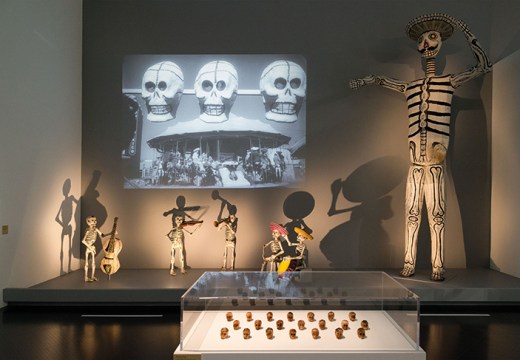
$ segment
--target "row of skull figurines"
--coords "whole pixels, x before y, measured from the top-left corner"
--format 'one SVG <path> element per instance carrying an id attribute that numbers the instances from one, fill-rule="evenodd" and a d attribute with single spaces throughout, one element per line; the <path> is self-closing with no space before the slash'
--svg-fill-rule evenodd
<path id="1" fill-rule="evenodd" d="M 350 320 L 345 319 L 341 321 L 341 326 L 335 329 L 335 335 L 337 339 L 344 339 L 343 331 L 350 330 L 349 321 L 353 322 L 357 321 L 356 313 L 352 311 L 348 315 Z M 327 330 L 326 321 L 327 320 L 321 319 L 318 322 L 318 327 L 312 328 L 311 333 L 313 339 L 320 339 L 320 330 Z M 370 329 L 367 320 L 362 320 L 360 326 L 357 330 L 357 336 L 361 339 L 366 339 L 366 331 Z M 262 320 L 259 319 L 254 320 L 252 313 L 247 311 L 246 316 L 247 323 L 254 321 L 254 327 L 257 331 L 262 329 Z M 233 312 L 226 312 L 226 320 L 230 322 L 233 321 L 232 325 L 234 330 L 238 330 L 241 328 L 239 319 L 233 319 Z M 222 327 L 220 333 L 221 340 L 228 339 L 230 336 L 228 327 Z M 274 333 L 273 328 L 269 327 L 266 330 L 266 337 L 271 341 L 274 337 Z M 250 328 L 243 328 L 243 338 L 247 340 L 251 338 Z M 275 321 L 277 330 L 284 330 L 284 321 L 280 319 Z M 298 320 L 297 325 L 299 330 L 302 331 L 306 329 L 305 320 Z M 289 337 L 292 339 L 297 339 L 297 333 L 296 329 L 292 328 L 289 331 Z M 313 312 L 307 312 L 307 320 L 311 323 L 315 321 L 315 316 Z M 287 320 L 292 323 L 295 320 L 293 312 L 287 312 Z M 274 321 L 273 313 L 268 311 L 266 315 L 268 323 Z M 328 312 L 328 318 L 330 322 L 335 321 L 335 315 L 333 311 Z"/>
<path id="2" fill-rule="evenodd" d="M 295 62 L 284 60 L 277 60 L 268 65 L 262 72 L 259 85 L 265 109 L 265 119 L 273 121 L 289 123 L 297 121 L 299 112 L 306 94 L 306 74 L 303 68 Z M 197 74 L 194 85 L 195 94 L 198 99 L 200 108 L 200 120 L 209 123 L 220 123 L 228 120 L 230 111 L 238 93 L 238 72 L 232 64 L 226 61 L 213 61 L 204 65 Z M 142 79 L 141 96 L 145 101 L 148 114 L 147 119 L 152 122 L 163 122 L 175 119 L 177 110 L 184 91 L 184 76 L 180 67 L 172 61 L 163 61 L 153 65 L 146 70 Z"/>

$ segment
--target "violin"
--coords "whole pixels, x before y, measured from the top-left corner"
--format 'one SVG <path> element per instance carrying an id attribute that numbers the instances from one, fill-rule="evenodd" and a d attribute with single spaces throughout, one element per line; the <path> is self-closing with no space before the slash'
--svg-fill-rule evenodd
<path id="1" fill-rule="evenodd" d="M 180 225 L 181 228 L 186 226 L 190 226 L 198 224 L 202 224 L 203 222 L 203 220 L 198 221 L 196 220 L 190 220 L 186 221 L 183 221 Z"/>
<path id="2" fill-rule="evenodd" d="M 104 257 L 101 261 L 101 270 L 110 277 L 110 276 L 118 271 L 120 267 L 118 256 L 122 249 L 122 241 L 115 236 L 117 228 L 118 217 L 115 216 L 112 230 L 110 234 L 110 238 L 103 243 L 103 249 L 105 253 Z"/>

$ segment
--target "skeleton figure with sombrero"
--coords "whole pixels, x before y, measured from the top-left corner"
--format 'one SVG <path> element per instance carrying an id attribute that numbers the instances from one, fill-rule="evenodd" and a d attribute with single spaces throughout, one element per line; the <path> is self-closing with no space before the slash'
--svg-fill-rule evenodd
<path id="1" fill-rule="evenodd" d="M 296 256 L 285 256 L 282 261 L 278 269 L 278 272 L 293 271 L 299 271 L 307 268 L 307 256 L 306 252 L 307 248 L 305 241 L 309 241 L 313 239 L 312 235 L 308 234 L 305 230 L 298 227 L 294 227 L 294 230 L 297 234 L 297 243 L 293 243 L 288 241 L 289 246 L 295 246 Z"/>
<path id="2" fill-rule="evenodd" d="M 417 43 L 417 49 L 425 60 L 425 77 L 409 82 L 394 79 L 384 76 L 371 75 L 364 78 L 350 81 L 350 86 L 353 90 L 366 85 L 378 85 L 405 94 L 408 107 L 408 147 L 411 162 L 407 180 L 406 191 L 405 217 L 406 225 L 405 253 L 404 266 L 400 273 L 401 276 L 408 277 L 414 275 L 416 264 L 417 240 L 423 203 L 426 202 L 431 240 L 432 271 L 431 280 L 444 281 L 445 266 L 444 262 L 445 204 L 445 161 L 450 135 L 450 121 L 452 97 L 455 89 L 466 82 L 490 71 L 492 66 L 486 54 L 477 40 L 464 22 L 444 14 L 436 13 L 417 17 L 410 21 L 406 28 L 407 35 Z M 463 33 L 477 61 L 476 65 L 465 71 L 458 74 L 436 75 L 436 58 L 444 41 L 450 37 L 457 28 Z"/>
<path id="3" fill-rule="evenodd" d="M 269 271 L 273 272 L 276 271 L 279 264 L 282 260 L 281 256 L 285 252 L 281 241 L 280 240 L 280 236 L 284 238 L 287 242 L 288 231 L 281 225 L 276 223 L 271 223 L 270 226 L 272 236 L 272 240 L 267 243 L 263 245 L 263 252 L 262 256 L 263 260 L 261 267 L 261 271 L 264 271 L 269 263 Z M 265 249 L 270 246 L 271 255 L 265 256 Z"/>

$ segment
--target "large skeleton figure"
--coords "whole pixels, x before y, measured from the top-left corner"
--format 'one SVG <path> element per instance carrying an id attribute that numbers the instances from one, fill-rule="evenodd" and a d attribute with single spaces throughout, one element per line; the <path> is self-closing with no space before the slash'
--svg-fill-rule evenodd
<path id="1" fill-rule="evenodd" d="M 282 260 L 281 256 L 285 252 L 281 241 L 280 240 L 280 235 L 287 241 L 287 237 L 288 235 L 287 230 L 280 225 L 275 223 L 271 223 L 270 227 L 272 235 L 272 240 L 267 243 L 263 245 L 263 261 L 261 267 L 261 271 L 264 271 L 269 263 L 269 271 L 272 272 L 276 271 L 278 265 Z M 272 255 L 266 256 L 264 252 L 266 247 L 269 247 Z"/>
<path id="2" fill-rule="evenodd" d="M 445 213 L 445 161 L 450 135 L 450 122 L 452 95 L 457 87 L 491 70 L 491 64 L 480 44 L 464 22 L 444 14 L 431 14 L 417 17 L 407 24 L 407 34 L 412 40 L 417 41 L 417 48 L 425 60 L 426 70 L 425 77 L 410 82 L 402 81 L 383 76 L 371 75 L 361 79 L 351 80 L 350 86 L 353 90 L 366 85 L 378 85 L 404 94 L 407 100 L 409 128 L 408 137 L 411 166 L 408 174 L 406 190 L 406 233 L 404 266 L 400 273 L 404 277 L 411 276 L 415 273 L 418 231 L 420 225 L 423 202 L 426 202 L 431 239 L 432 280 L 440 281 L 444 280 L 445 267 L 444 262 Z M 477 61 L 476 65 L 461 73 L 453 75 L 436 75 L 436 57 L 440 50 L 442 43 L 452 35 L 455 29 L 460 30 L 464 35 Z"/>
<path id="3" fill-rule="evenodd" d="M 85 274 L 85 282 L 90 282 L 99 280 L 95 276 L 95 261 L 96 251 L 95 244 L 97 240 L 98 236 L 102 237 L 106 236 L 97 228 L 97 218 L 94 216 L 89 216 L 86 220 L 88 227 L 81 242 L 86 246 L 85 255 L 85 264 L 84 268 Z M 91 272 L 89 277 L 89 267 Z"/>

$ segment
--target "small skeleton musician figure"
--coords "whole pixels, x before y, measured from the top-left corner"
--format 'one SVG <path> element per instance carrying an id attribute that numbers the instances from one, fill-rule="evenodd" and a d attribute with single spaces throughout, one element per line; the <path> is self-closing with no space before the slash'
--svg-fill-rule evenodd
<path id="1" fill-rule="evenodd" d="M 284 252 L 284 247 L 283 249 L 282 243 L 279 238 L 281 236 L 287 240 L 287 230 L 280 225 L 275 223 L 271 223 L 270 227 L 272 234 L 272 240 L 267 243 L 263 245 L 263 262 L 261 267 L 261 271 L 265 271 L 268 263 L 270 266 L 269 271 L 273 272 L 277 270 L 278 265 L 282 260 L 281 256 Z M 271 252 L 271 256 L 265 256 L 264 252 L 266 247 L 270 247 Z"/>
<path id="2" fill-rule="evenodd" d="M 313 240 L 313 237 L 304 230 L 298 227 L 294 227 L 294 231 L 298 234 L 297 239 L 298 243 L 292 243 L 287 239 L 289 246 L 295 246 L 296 256 L 288 256 L 284 257 L 284 260 L 291 260 L 289 267 L 293 271 L 298 271 L 307 268 L 306 258 L 307 256 L 306 252 L 307 248 L 305 241 Z M 294 260 L 294 264 L 292 263 Z"/>
<path id="3" fill-rule="evenodd" d="M 406 229 L 404 267 L 399 274 L 404 277 L 412 276 L 415 271 L 418 233 L 420 225 L 423 202 L 426 202 L 431 240 L 432 280 L 439 281 L 444 280 L 445 267 L 444 262 L 444 245 L 446 209 L 445 205 L 445 160 L 449 145 L 451 106 L 453 93 L 457 87 L 490 71 L 492 66 L 486 54 L 477 40 L 464 22 L 447 15 L 437 13 L 417 17 L 409 22 L 406 28 L 407 35 L 417 43 L 417 49 L 425 60 L 426 68 L 425 77 L 410 82 L 393 79 L 388 77 L 371 75 L 364 78 L 350 81 L 350 86 L 353 90 L 366 85 L 378 85 L 405 94 L 408 107 L 408 137 L 410 165 L 406 187 Z M 436 75 L 436 58 L 444 41 L 451 37 L 455 29 L 461 30 L 477 61 L 476 65 L 461 73 L 452 75 Z"/>
<path id="4" fill-rule="evenodd" d="M 222 270 L 228 270 L 227 263 L 228 258 L 230 258 L 230 264 L 229 269 L 233 271 L 235 267 L 236 251 L 236 233 L 238 226 L 238 219 L 236 216 L 236 206 L 232 206 L 228 208 L 229 210 L 229 217 L 221 220 L 217 225 L 219 231 L 223 228 L 225 228 L 225 246 L 223 256 L 223 261 Z"/>
<path id="5" fill-rule="evenodd" d="M 170 239 L 171 245 L 170 275 L 175 276 L 175 263 L 176 253 L 178 252 L 179 259 L 181 267 L 182 274 L 186 274 L 184 256 L 184 233 L 185 231 L 192 235 L 193 233 L 185 229 L 186 226 L 193 225 L 197 223 L 202 223 L 202 221 L 183 221 L 183 215 L 179 213 L 174 215 L 173 229 L 166 235 Z"/>
<path id="6" fill-rule="evenodd" d="M 85 272 L 85 282 L 90 282 L 99 280 L 95 276 L 95 258 L 96 254 L 95 243 L 99 234 L 100 238 L 105 236 L 97 227 L 97 218 L 94 216 L 89 216 L 86 220 L 88 227 L 82 240 L 82 243 L 86 246 L 85 255 L 85 264 L 84 268 Z M 89 266 L 91 270 L 90 277 L 88 274 Z"/>

